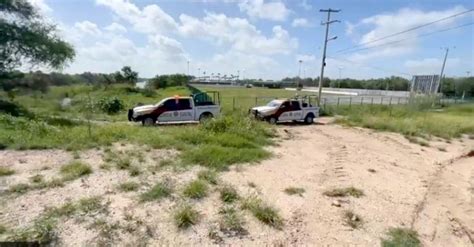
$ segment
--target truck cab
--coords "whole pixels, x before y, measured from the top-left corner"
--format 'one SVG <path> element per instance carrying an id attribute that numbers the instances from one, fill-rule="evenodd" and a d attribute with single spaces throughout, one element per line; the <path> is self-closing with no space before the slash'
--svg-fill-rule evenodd
<path id="1" fill-rule="evenodd" d="M 176 123 L 204 121 L 206 119 L 217 117 L 220 113 L 220 106 L 216 104 L 211 100 L 206 100 L 206 97 L 199 97 L 195 95 L 189 97 L 177 96 L 166 98 L 156 104 L 139 106 L 129 109 L 128 114 L 128 121 L 142 122 L 143 125 L 149 126 L 158 123 Z"/>
<path id="2" fill-rule="evenodd" d="M 265 106 L 260 106 L 250 109 L 250 113 L 258 119 L 265 120 L 272 124 L 276 124 L 277 122 L 296 121 L 302 121 L 308 124 L 312 124 L 315 118 L 319 117 L 319 107 L 315 107 L 301 99 L 276 99 L 271 101 Z"/>

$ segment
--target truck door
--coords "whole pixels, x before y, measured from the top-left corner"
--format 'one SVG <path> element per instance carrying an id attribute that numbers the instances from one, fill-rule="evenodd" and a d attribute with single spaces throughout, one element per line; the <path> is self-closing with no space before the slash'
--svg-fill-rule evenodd
<path id="1" fill-rule="evenodd" d="M 167 122 L 178 121 L 178 115 L 176 114 L 178 109 L 178 100 L 176 99 L 168 99 L 168 100 L 164 102 L 162 106 L 160 106 L 160 108 L 162 107 L 163 109 L 162 113 L 158 116 L 158 122 Z"/>
<path id="2" fill-rule="evenodd" d="M 295 101 L 291 101 L 290 104 L 291 112 L 290 110 L 289 120 L 300 120 L 304 117 L 302 116 L 303 112 L 300 103 L 300 101 L 294 100 Z"/>
<path id="3" fill-rule="evenodd" d="M 190 121 L 194 120 L 194 110 L 191 104 L 191 99 L 189 98 L 180 98 L 178 104 L 178 121 Z"/>

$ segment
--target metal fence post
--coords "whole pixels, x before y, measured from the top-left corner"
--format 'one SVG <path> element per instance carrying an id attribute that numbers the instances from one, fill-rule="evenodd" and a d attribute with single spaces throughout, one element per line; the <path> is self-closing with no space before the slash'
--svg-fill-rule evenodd
<path id="1" fill-rule="evenodd" d="M 235 111 L 235 97 L 233 97 L 233 101 L 232 106 L 233 111 Z"/>
<path id="2" fill-rule="evenodd" d="M 400 97 L 398 97 L 398 101 L 397 105 L 400 105 Z"/>
<path id="3" fill-rule="evenodd" d="M 339 107 L 340 99 L 340 97 L 338 97 L 337 100 L 337 107 Z"/>
<path id="4" fill-rule="evenodd" d="M 392 96 L 390 97 L 389 106 L 391 106 L 392 102 Z"/>
<path id="5" fill-rule="evenodd" d="M 352 101 L 352 97 L 350 97 L 349 106 L 351 106 Z"/>
<path id="6" fill-rule="evenodd" d="M 361 106 L 363 103 L 364 97 L 361 97 Z"/>
<path id="7" fill-rule="evenodd" d="M 257 97 L 255 97 L 255 105 L 253 106 L 257 106 L 258 101 L 257 103 Z"/>
<path id="8" fill-rule="evenodd" d="M 371 97 L 371 104 L 372 106 L 374 102 L 374 98 L 372 97 Z"/>

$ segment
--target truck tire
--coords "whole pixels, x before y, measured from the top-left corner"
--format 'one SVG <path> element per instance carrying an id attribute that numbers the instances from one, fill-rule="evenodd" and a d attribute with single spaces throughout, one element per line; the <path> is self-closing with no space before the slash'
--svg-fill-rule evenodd
<path id="1" fill-rule="evenodd" d="M 269 123 L 273 125 L 275 125 L 277 122 L 278 121 L 276 117 L 270 117 L 268 120 Z"/>
<path id="2" fill-rule="evenodd" d="M 153 126 L 155 124 L 156 120 L 154 118 L 150 117 L 145 117 L 142 121 L 142 125 L 145 126 Z"/>
<path id="3" fill-rule="evenodd" d="M 314 121 L 314 116 L 311 114 L 309 114 L 305 117 L 304 122 L 306 124 L 312 124 Z"/>
<path id="4" fill-rule="evenodd" d="M 213 118 L 213 117 L 212 113 L 206 112 L 204 113 L 202 113 L 199 118 L 199 122 L 202 123 L 212 118 Z"/>

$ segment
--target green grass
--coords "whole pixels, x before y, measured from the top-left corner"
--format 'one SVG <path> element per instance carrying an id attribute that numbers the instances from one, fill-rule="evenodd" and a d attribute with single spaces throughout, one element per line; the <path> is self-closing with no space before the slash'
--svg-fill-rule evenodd
<path id="1" fill-rule="evenodd" d="M 74 180 L 78 178 L 92 173 L 92 168 L 87 164 L 83 163 L 79 161 L 73 161 L 68 164 L 64 165 L 60 168 L 60 171 L 63 176 L 64 181 Z"/>
<path id="2" fill-rule="evenodd" d="M 35 175 L 29 178 L 29 180 L 33 183 L 44 183 L 44 179 L 43 175 L 39 174 L 38 174 L 36 175 Z"/>
<path id="3" fill-rule="evenodd" d="M 350 196 L 358 198 L 364 196 L 364 194 L 362 190 L 352 187 L 348 187 L 346 188 L 337 188 L 326 191 L 323 193 L 325 196 L 334 197 L 345 197 Z"/>
<path id="4" fill-rule="evenodd" d="M 151 129 L 136 125 L 131 125 L 123 123 L 99 124 L 92 126 L 90 137 L 86 123 L 73 126 L 63 126 L 51 125 L 41 120 L 32 120 L 4 115 L 0 115 L 0 144 L 11 149 L 50 149 L 57 148 L 69 150 L 76 150 L 108 146 L 118 142 L 144 145 L 153 148 L 177 149 L 181 151 L 176 159 L 181 161 L 172 165 L 200 165 L 220 170 L 226 169 L 230 165 L 237 163 L 255 162 L 268 158 L 271 154 L 262 147 L 272 144 L 271 138 L 275 135 L 273 129 L 265 123 L 253 120 L 244 115 L 231 115 L 212 120 L 200 125 L 176 126 L 164 126 Z M 127 169 L 131 164 L 126 157 L 118 161 L 117 167 Z M 112 154 L 105 154 L 104 159 L 111 161 L 116 160 Z"/>
<path id="5" fill-rule="evenodd" d="M 232 203 L 238 200 L 240 197 L 236 189 L 233 187 L 229 185 L 225 185 L 219 189 L 220 197 L 221 201 L 222 201 L 225 203 Z"/>
<path id="6" fill-rule="evenodd" d="M 206 182 L 198 179 L 191 182 L 186 185 L 183 191 L 183 195 L 190 198 L 196 199 L 200 199 L 206 196 L 207 196 L 208 190 L 208 186 Z"/>
<path id="7" fill-rule="evenodd" d="M 281 89 L 274 89 L 255 87 L 251 88 L 235 87 L 218 87 L 210 85 L 204 86 L 198 86 L 199 90 L 210 91 L 219 91 L 221 99 L 221 104 L 225 113 L 230 113 L 233 109 L 233 98 L 235 98 L 235 109 L 239 111 L 247 112 L 248 109 L 257 105 L 265 105 L 270 101 L 275 98 L 291 98 L 295 96 L 296 91 L 292 91 Z M 314 95 L 314 93 L 300 91 L 297 95 Z"/>
<path id="8" fill-rule="evenodd" d="M 388 238 L 384 239 L 382 239 L 382 244 L 380 244 L 384 247 L 417 247 L 421 246 L 421 242 L 418 238 L 418 233 L 415 231 L 410 229 L 404 228 L 391 228 L 388 233 Z"/>
<path id="9" fill-rule="evenodd" d="M 158 182 L 158 183 L 154 185 L 151 189 L 146 192 L 142 193 L 140 196 L 140 200 L 143 202 L 158 200 L 163 199 L 161 198 L 167 197 L 171 195 L 172 191 L 171 185 L 167 182 Z"/>
<path id="10" fill-rule="evenodd" d="M 435 136 L 447 139 L 457 138 L 464 134 L 474 134 L 474 123 L 471 119 L 474 113 L 474 104 L 467 104 L 463 105 L 454 105 L 434 110 L 432 108 L 424 109 L 420 109 L 414 106 L 380 106 L 372 106 L 342 107 L 333 113 L 344 115 L 345 117 L 336 121 L 339 123 L 351 126 L 357 126 L 384 131 L 388 131 L 400 133 L 406 136 Z"/>
<path id="11" fill-rule="evenodd" d="M 185 229 L 189 227 L 198 223 L 200 218 L 200 216 L 199 212 L 192 208 L 192 206 L 187 204 L 185 204 L 176 209 L 175 213 L 174 211 L 174 215 L 173 218 L 176 226 L 181 229 Z"/>
<path id="12" fill-rule="evenodd" d="M 289 187 L 284 189 L 284 192 L 289 195 L 297 195 L 302 196 L 302 195 L 305 191 L 305 189 L 303 188 L 291 187 Z"/>
<path id="13" fill-rule="evenodd" d="M 218 184 L 218 177 L 217 172 L 216 172 L 212 170 L 200 170 L 197 175 L 199 179 L 206 181 L 211 184 L 215 185 Z"/>
<path id="14" fill-rule="evenodd" d="M 125 192 L 136 191 L 141 186 L 137 183 L 132 181 L 128 182 L 125 182 L 118 185 L 118 189 L 121 191 Z"/>
<path id="15" fill-rule="evenodd" d="M 7 191 L 10 193 L 23 194 L 27 192 L 31 189 L 31 186 L 27 184 L 21 183 L 19 184 L 18 184 L 10 186 L 9 190 Z"/>
<path id="16" fill-rule="evenodd" d="M 0 235 L 2 235 L 4 234 L 8 231 L 7 227 L 1 224 L 0 225 Z"/>
<path id="17" fill-rule="evenodd" d="M 224 207 L 219 210 L 219 216 L 220 214 L 219 223 L 219 228 L 221 232 L 222 232 L 228 236 L 239 236 L 248 234 L 248 231 L 244 228 L 245 222 L 245 221 L 242 214 L 238 212 L 236 208 L 232 207 Z"/>
<path id="18" fill-rule="evenodd" d="M 9 176 L 14 174 L 15 172 L 14 170 L 6 167 L 0 167 L 0 177 L 3 176 Z"/>
<path id="19" fill-rule="evenodd" d="M 279 215 L 277 210 L 270 206 L 266 204 L 260 199 L 253 196 L 251 196 L 244 199 L 242 203 L 242 209 L 249 210 L 257 219 L 266 224 L 277 229 L 282 229 L 283 225 L 283 219 Z"/>

